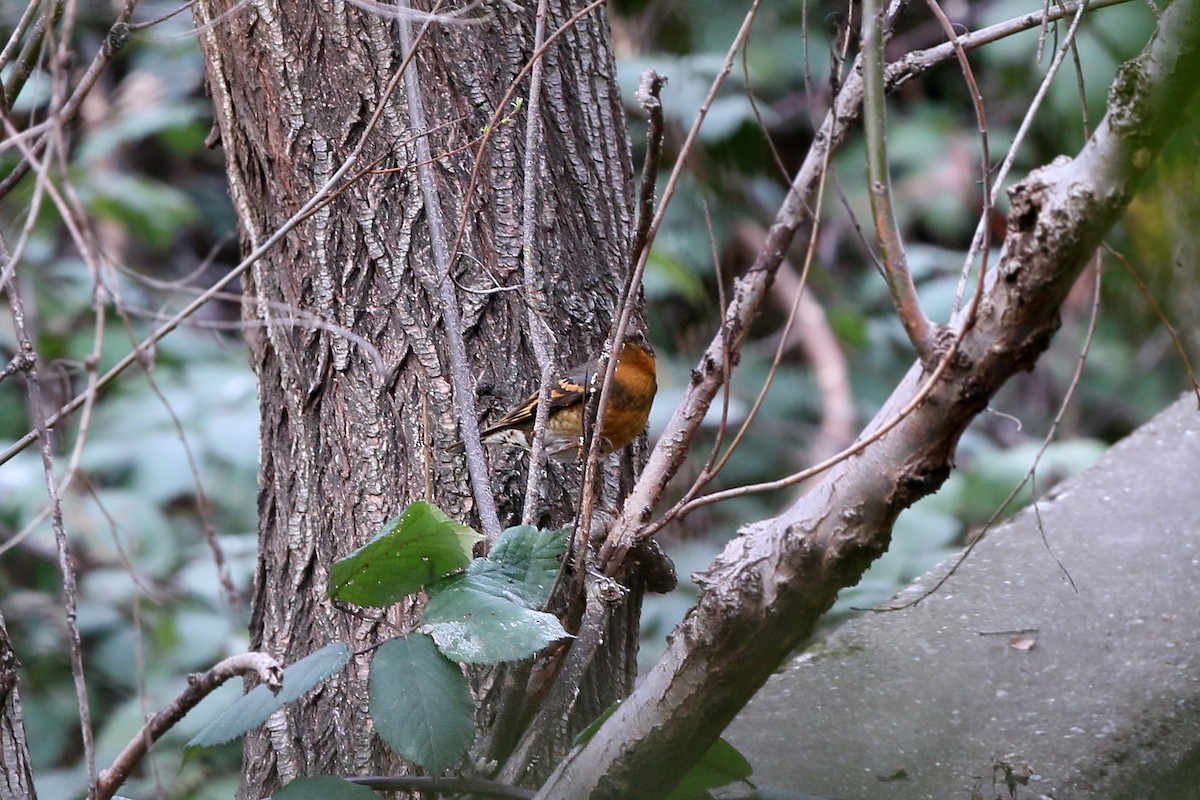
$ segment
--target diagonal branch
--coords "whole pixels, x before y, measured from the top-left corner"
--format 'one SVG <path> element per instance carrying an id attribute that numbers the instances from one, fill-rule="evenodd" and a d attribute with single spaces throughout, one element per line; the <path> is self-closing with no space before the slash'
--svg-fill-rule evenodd
<path id="1" fill-rule="evenodd" d="M 952 320 L 962 338 L 959 352 L 925 402 L 858 458 L 842 462 L 780 516 L 748 525 L 699 578 L 700 601 L 670 637 L 664 657 L 590 741 L 567 756 L 537 797 L 616 797 L 636 785 L 640 797 L 664 796 L 790 651 L 810 633 L 839 590 L 856 582 L 869 564 L 887 549 L 894 520 L 902 509 L 938 488 L 949 474 L 956 443 L 965 428 L 1011 376 L 1032 366 L 1057 329 L 1060 304 L 1089 258 L 1125 207 L 1168 135 L 1178 126 L 1200 83 L 1200 0 L 1176 0 L 1162 15 L 1157 34 L 1139 57 L 1121 67 L 1110 91 L 1109 111 L 1096 133 L 1074 159 L 1061 159 L 1035 172 L 1011 190 L 1012 209 L 1001 263 L 990 279 L 975 322 L 968 329 L 964 313 Z M 921 390 L 924 368 L 916 363 L 865 432 L 870 435 Z"/>
<path id="2" fill-rule="evenodd" d="M 769 232 L 757 259 L 735 285 L 722 327 L 692 373 L 693 379 L 659 441 L 603 548 L 602 562 L 607 574 L 617 575 L 630 549 L 641 536 L 658 499 L 685 459 L 690 443 L 700 426 L 711 403 L 725 380 L 726 348 L 738 353 L 749 325 L 754 320 L 796 231 L 808 218 L 810 199 L 818 184 L 826 151 L 838 148 L 860 113 L 863 91 L 860 60 L 851 69 L 798 172 Z M 1081 4 L 1050 8 L 1046 14 L 1030 13 L 958 37 L 959 45 L 968 51 L 1079 11 Z M 954 45 L 949 42 L 909 53 L 887 67 L 887 86 L 892 89 L 956 56 Z M 1121 4 L 1129 0 L 1096 0 L 1087 4 L 1088 11 Z M 734 334 L 727 342 L 726 330 Z"/>
<path id="3" fill-rule="evenodd" d="M 169 705 L 149 719 L 141 731 L 128 743 L 109 768 L 100 772 L 96 793 L 96 800 L 109 800 L 143 758 L 151 745 L 183 718 L 198 703 L 231 678 L 238 676 L 256 675 L 260 681 L 276 691 L 282 686 L 282 669 L 274 658 L 264 653 L 248 652 L 225 659 L 205 672 L 189 675 L 187 688 Z"/>

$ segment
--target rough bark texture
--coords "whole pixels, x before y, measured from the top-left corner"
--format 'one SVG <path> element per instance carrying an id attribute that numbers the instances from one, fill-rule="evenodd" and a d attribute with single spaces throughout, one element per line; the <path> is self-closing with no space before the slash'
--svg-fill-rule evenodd
<path id="1" fill-rule="evenodd" d="M 0 800 L 36 800 L 30 765 L 29 755 L 22 718 L 21 705 L 17 687 L 19 664 L 11 643 L 4 620 L 0 616 Z"/>
<path id="2" fill-rule="evenodd" d="M 426 214 L 414 169 L 365 176 L 302 224 L 255 266 L 245 283 L 250 358 L 260 385 L 260 557 L 251 629 L 253 645 L 290 662 L 334 639 L 360 649 L 395 633 L 379 621 L 349 616 L 323 600 L 330 562 L 351 552 L 413 500 L 429 498 L 458 519 L 471 520 L 474 506 L 461 458 L 442 451 L 459 436 Z M 360 139 L 370 115 L 382 102 L 387 108 L 359 163 L 384 168 L 412 167 L 415 162 L 404 89 L 382 96 L 403 58 L 395 21 L 334 0 L 315 2 L 200 0 L 195 12 L 245 252 L 261 242 L 321 187 Z M 547 51 L 541 116 L 543 132 L 537 242 L 558 357 L 567 364 L 597 353 L 609 327 L 625 266 L 631 218 L 631 166 L 605 19 L 594 13 L 578 23 Z M 483 416 L 490 417 L 536 385 L 536 367 L 528 346 L 526 293 L 488 290 L 522 283 L 520 223 L 524 121 L 518 113 L 513 124 L 495 129 L 472 198 L 464 197 L 476 149 L 437 161 L 433 167 L 450 236 L 467 204 L 467 232 L 451 264 Z M 435 158 L 478 137 L 531 52 L 534 4 L 494 4 L 474 24 L 436 23 L 419 47 L 416 63 Z M 275 715 L 260 734 L 248 736 L 242 797 L 260 797 L 297 775 L 321 773 L 352 775 L 401 767 L 373 735 L 367 711 L 366 679 L 370 657 L 361 657 L 293 713 Z M 610 660 L 598 668 L 589 705 L 601 709 L 629 685 L 635 636 L 627 626 L 613 632 Z M 495 454 L 494 487 L 505 524 L 519 512 L 524 473 L 515 454 Z M 349 338 L 305 322 L 308 317 L 348 329 L 379 349 L 386 374 Z M 582 4 L 552 2 L 546 30 L 553 31 Z M 553 486 L 546 519 L 562 525 L 566 487 Z"/>
<path id="3" fill-rule="evenodd" d="M 671 636 L 665 655 L 597 734 L 561 764 L 537 797 L 653 798 L 666 796 L 687 766 L 706 748 L 794 646 L 809 636 L 818 617 L 832 604 L 839 589 L 856 582 L 870 562 L 887 548 L 892 525 L 900 510 L 939 487 L 949 473 L 958 437 L 1008 377 L 1032 366 L 1058 327 L 1058 308 L 1080 270 L 1132 196 L 1138 180 L 1187 107 L 1200 77 L 1200 1 L 1178 0 L 1163 13 L 1158 34 L 1139 58 L 1122 67 L 1110 93 L 1109 112 L 1094 136 L 1075 159 L 1061 159 L 1036 172 L 1012 190 L 1013 204 L 1005 250 L 978 312 L 943 380 L 914 412 L 866 451 L 836 466 L 781 516 L 747 526 L 697 581 L 703 586 L 699 603 Z M 880 427 L 914 399 L 924 374 L 917 364 L 866 432 Z"/>

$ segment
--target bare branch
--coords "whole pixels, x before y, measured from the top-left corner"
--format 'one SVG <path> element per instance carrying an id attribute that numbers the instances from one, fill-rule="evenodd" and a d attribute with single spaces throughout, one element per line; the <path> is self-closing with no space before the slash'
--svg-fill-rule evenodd
<path id="1" fill-rule="evenodd" d="M 953 47 L 969 91 L 976 114 L 981 144 L 981 167 L 982 207 L 980 215 L 978 247 L 983 254 L 976 289 L 977 294 L 982 288 L 986 272 L 991 243 L 991 232 L 990 219 L 994 199 L 991 187 L 991 169 L 985 110 L 980 92 L 964 48 L 951 22 L 936 0 L 927 0 L 927 5 L 941 25 Z M 973 263 L 977 241 L 973 238 L 959 287 L 960 291 L 964 287 Z"/>
<path id="2" fill-rule="evenodd" d="M 77 396 L 44 421 L 46 428 L 51 429 L 80 408 L 94 392 L 100 390 L 140 359 L 160 340 L 175 329 L 271 250 L 298 225 L 327 203 L 356 164 L 382 117 L 386 104 L 380 103 L 373 113 L 349 156 L 301 208 L 223 277 L 144 339 L 136 348 L 121 359 L 83 393 Z M 38 435 L 36 427 L 0 453 L 1 466 L 36 440 Z M 384 91 L 388 95 L 392 94 L 413 58 L 409 51 Z M 86 75 L 91 75 L 94 68 L 98 70 L 93 82 L 107 61 L 99 58 L 106 52 L 104 47 Z M 17 170 L 0 184 L 0 200 L 12 188 L 8 183 Z M 413 47 L 420 42 L 428 28 L 427 24 L 418 35 Z M 32 158 L 28 154 L 21 163 L 27 170 L 31 164 Z M 69 107 L 84 86 L 83 81 L 67 105 Z M 130 0 L 126 8 L 131 15 L 135 0 Z M 352 180 L 356 180 L 362 175 L 355 175 Z M 31 151 L 37 153 L 37 144 Z"/>
<path id="3" fill-rule="evenodd" d="M 1098 244 L 1126 205 L 1165 139 L 1178 126 L 1200 83 L 1200 0 L 1177 0 L 1163 12 L 1157 34 L 1140 56 L 1120 68 L 1110 94 L 1109 111 L 1097 132 L 1074 159 L 1062 159 L 1036 171 L 1011 191 L 1013 204 L 1002 262 L 992 275 L 976 321 L 962 312 L 953 321 L 962 336 L 961 350 L 924 403 L 859 458 L 840 463 L 780 516 L 748 525 L 699 578 L 701 599 L 669 639 L 666 654 L 590 741 L 571 753 L 538 793 L 542 798 L 615 796 L 621 787 L 635 786 L 645 796 L 664 796 L 793 647 L 807 636 L 840 589 L 855 582 L 888 545 L 892 525 L 901 509 L 938 488 L 949 474 L 956 443 L 965 428 L 1009 377 L 1032 366 L 1057 329 L 1060 304 Z M 866 431 L 868 436 L 916 396 L 925 369 L 916 363 Z"/>
<path id="4" fill-rule="evenodd" d="M 1197 398 L 1199 410 L 1200 408 L 1200 382 L 1188 356 L 1187 352 L 1176 330 L 1144 282 L 1130 263 L 1121 253 L 1106 245 L 1107 251 L 1117 259 L 1136 284 L 1143 295 L 1150 304 L 1156 315 L 1168 333 L 1180 357 L 1193 392 Z"/>
<path id="5" fill-rule="evenodd" d="M 1085 11 L 1094 5 L 1084 2 L 1075 7 L 1075 16 L 1057 53 L 1032 100 L 992 183 L 992 189 L 985 206 L 985 210 L 996 202 L 1000 190 L 1037 113 L 1040 109 L 1053 79 L 1061 66 L 1066 54 L 1070 52 Z M 990 239 L 990 221 L 986 213 L 981 216 L 965 262 L 956 294 L 956 309 L 961 302 L 972 264 L 976 254 Z M 956 43 L 962 47 L 967 37 L 961 37 Z M 983 262 L 986 266 L 986 250 Z M 1067 9 L 1061 8 L 1062 13 L 1066 13 Z M 965 60 L 965 55 L 959 58 Z"/>
<path id="6" fill-rule="evenodd" d="M 688 448 L 722 382 L 727 329 L 735 334 L 728 346 L 739 351 L 747 329 L 754 319 L 796 230 L 807 219 L 809 199 L 819 179 L 827 148 L 836 150 L 859 115 L 863 88 L 858 62 L 848 75 L 795 178 L 769 232 L 761 254 L 735 285 L 732 301 L 721 328 L 692 373 L 693 380 L 659 440 L 642 475 L 626 501 L 625 510 L 612 529 L 602 552 L 602 565 L 609 575 L 615 574 L 667 485 L 686 457 Z M 888 86 L 892 88 L 956 56 L 953 44 L 947 43 L 907 54 L 887 69 Z M 1043 16 L 1038 13 L 1031 13 L 958 38 L 962 48 L 969 50 L 1040 25 Z M 1048 18 L 1054 20 L 1081 7 L 1077 5 L 1049 11 Z M 1086 6 L 1090 9 L 1119 4 L 1129 0 L 1099 0 Z"/>
<path id="7" fill-rule="evenodd" d="M 886 145 L 886 97 L 884 73 L 884 8 L 879 0 L 863 0 L 862 31 L 863 118 L 867 157 L 867 174 L 874 225 L 878 239 L 884 277 L 903 326 L 923 363 L 932 364 L 934 352 L 934 329 L 920 307 L 903 246 L 892 193 Z"/>
<path id="8" fill-rule="evenodd" d="M 635 269 L 649 243 L 649 233 L 655 210 L 655 191 L 663 147 L 665 122 L 660 93 L 668 79 L 653 70 L 647 70 L 642 73 L 636 94 L 636 100 L 648 117 L 647 148 L 642 170 L 638 207 L 638 222 L 631 250 L 631 270 Z"/>
<path id="9" fill-rule="evenodd" d="M 110 29 L 96 55 L 69 98 L 55 114 L 56 124 L 38 139 L 32 149 L 35 154 L 40 154 L 48 142 L 50 136 L 75 117 L 87 96 L 118 50 L 129 40 L 129 23 L 137 4 L 137 0 L 127 0 Z M 0 183 L 0 200 L 7 196 L 28 172 L 31 166 L 29 158 L 24 158 Z M 12 100 L 11 93 L 8 99 Z"/>
<path id="10" fill-rule="evenodd" d="M 52 444 L 43 420 L 44 404 L 33 341 L 29 333 L 17 275 L 10 273 L 2 289 L 7 293 L 18 348 L 35 363 L 25 372 L 30 411 L 37 422 L 41 441 L 40 451 L 43 467 L 45 485 L 51 508 L 51 523 L 54 534 L 62 588 L 69 647 L 69 655 L 77 698 L 80 706 L 80 724 L 89 789 L 96 786 L 95 749 L 89 702 L 83 664 L 81 638 L 77 622 L 78 604 L 77 581 L 69 542 L 66 535 L 61 504 L 54 467 Z M 10 260 L 7 244 L 0 232 L 0 260 L 7 265 Z"/>
<path id="11" fill-rule="evenodd" d="M 100 773 L 95 796 L 96 800 L 109 800 L 137 766 L 148 750 L 149 746 L 169 730 L 202 700 L 231 678 L 243 675 L 253 675 L 277 692 L 282 685 L 282 668 L 274 658 L 264 653 L 248 652 L 225 659 L 206 672 L 189 675 L 188 686 L 172 703 L 149 719 L 141 731 L 128 743 L 109 768 Z"/>
<path id="12" fill-rule="evenodd" d="M 639 297 L 637 290 L 641 283 L 653 239 L 667 202 L 671 184 L 669 183 L 659 213 L 652 218 L 649 212 L 653 211 L 653 195 L 662 140 L 662 110 L 658 93 L 665 81 L 654 72 L 643 73 L 638 92 L 638 100 L 650 116 L 651 124 L 648 136 L 657 136 L 657 144 L 651 140 L 643 167 L 643 180 L 639 204 L 638 226 L 631 246 L 630 261 L 620 299 L 618 316 L 610 333 L 607 345 L 600 359 L 595 380 L 599 380 L 599 391 L 585 414 L 590 423 L 585 429 L 592 432 L 587 442 L 578 512 L 575 527 L 579 537 L 577 570 L 581 580 L 584 576 L 588 554 L 588 536 L 592 529 L 592 518 L 602 438 L 597 432 L 602 431 L 611 395 L 621 344 Z M 716 80 L 691 133 L 697 132 L 705 110 L 715 96 L 716 88 L 728 72 L 728 67 Z M 755 0 L 737 42 L 748 29 L 759 0 Z M 686 157 L 688 143 L 684 145 L 672 179 L 676 177 Z"/>
<path id="13" fill-rule="evenodd" d="M 461 325 L 461 314 L 454 283 L 450 280 L 451 260 L 439 190 L 431 166 L 432 158 L 428 140 L 421 136 L 414 144 L 420 165 L 417 171 L 427 217 L 435 271 L 432 280 L 435 289 L 442 302 L 442 313 L 455 398 L 460 417 L 466 420 L 477 420 L 475 393 Z M 479 437 L 477 426 L 464 426 L 464 442 L 470 482 L 483 529 L 490 542 L 495 542 L 502 532 L 488 478 L 488 471 Z M 404 82 L 411 129 L 422 130 L 425 126 L 424 106 L 415 70 L 405 70 Z M 401 18 L 397 22 L 402 46 L 407 57 L 415 51 L 409 20 Z"/>
<path id="14" fill-rule="evenodd" d="M 522 195 L 522 259 L 529 320 L 529 335 L 540 371 L 539 392 L 530 448 L 529 465 L 522 515 L 522 524 L 532 524 L 537 514 L 537 497 L 545 460 L 544 443 L 546 423 L 550 408 L 550 395 L 555 377 L 554 349 L 550 340 L 553 334 L 546 320 L 546 297 L 541 277 L 545 274 L 535 251 L 535 237 L 537 225 L 537 188 L 542 171 L 541 92 L 545 58 L 542 48 L 548 5 L 547 0 L 539 0 L 535 17 L 533 66 L 531 70 L 523 169 L 524 181 Z"/>
<path id="15" fill-rule="evenodd" d="M 614 580 L 589 574 L 587 578 L 586 607 L 578 635 L 572 643 L 551 688 L 520 741 L 497 776 L 506 783 L 518 783 L 531 765 L 532 759 L 542 746 L 542 741 L 566 724 L 581 688 L 587 671 L 604 639 L 613 607 L 627 598 L 627 591 Z"/>
<path id="16" fill-rule="evenodd" d="M 356 163 L 357 155 L 353 153 L 302 208 L 234 268 L 148 336 L 132 351 L 124 356 L 97 380 L 94 389 L 98 391 L 114 380 L 130 366 L 144 358 L 157 342 L 175 329 L 267 253 L 318 206 Z M 91 388 L 73 399 L 44 421 L 45 429 L 52 429 L 86 402 L 93 390 Z M 0 466 L 39 438 L 36 427 L 0 453 Z"/>

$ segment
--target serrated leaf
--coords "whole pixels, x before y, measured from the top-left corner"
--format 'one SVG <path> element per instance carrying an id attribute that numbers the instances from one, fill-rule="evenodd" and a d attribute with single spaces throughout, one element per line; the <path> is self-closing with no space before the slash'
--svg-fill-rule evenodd
<path id="1" fill-rule="evenodd" d="M 498 539 L 487 557 L 473 560 L 466 571 L 466 578 L 475 588 L 498 597 L 507 598 L 527 608 L 540 609 L 548 601 L 560 568 L 560 560 L 567 547 L 567 530 L 540 530 L 532 526 L 520 526 L 507 529 Z"/>
<path id="2" fill-rule="evenodd" d="M 285 668 L 283 672 L 283 685 L 278 694 L 273 694 L 265 684 L 259 685 L 241 697 L 207 725 L 187 744 L 186 749 L 209 747 L 225 743 L 261 725 L 273 713 L 284 705 L 299 698 L 340 670 L 350 660 L 350 653 L 346 643 L 332 643 Z"/>
<path id="3" fill-rule="evenodd" d="M 473 735 L 473 704 L 466 680 L 459 668 L 442 654 L 428 635 L 413 634 L 384 643 L 375 653 L 369 677 L 370 710 L 378 733 L 394 750 L 432 773 L 440 773 L 452 766 L 465 754 Z"/>
<path id="4" fill-rule="evenodd" d="M 379 800 L 380 796 L 366 787 L 349 782 L 333 776 L 313 776 L 296 778 L 274 793 L 273 800 Z"/>
<path id="5" fill-rule="evenodd" d="M 498 597 L 471 584 L 469 576 L 453 576 L 445 587 L 430 597 L 423 615 L 424 626 L 446 656 L 456 661 L 488 664 L 522 659 L 532 655 L 550 643 L 569 636 L 556 617 L 551 614 L 527 608 L 504 597 Z"/>
<path id="6" fill-rule="evenodd" d="M 435 506 L 422 500 L 409 506 L 400 516 L 390 521 L 374 539 L 350 555 L 335 562 L 331 567 L 328 597 L 366 607 L 386 607 L 433 582 L 468 565 L 473 544 L 484 538 L 469 527 L 453 521 Z"/>
<path id="7" fill-rule="evenodd" d="M 669 796 L 667 800 L 694 800 L 708 797 L 708 790 L 748 779 L 752 772 L 752 767 L 745 757 L 735 748 L 723 739 L 718 737 L 697 763 L 692 766 Z"/>

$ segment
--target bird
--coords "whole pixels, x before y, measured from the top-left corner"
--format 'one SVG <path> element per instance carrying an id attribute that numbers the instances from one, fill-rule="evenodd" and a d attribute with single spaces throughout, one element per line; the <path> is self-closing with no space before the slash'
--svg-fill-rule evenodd
<path id="1" fill-rule="evenodd" d="M 655 354 L 643 332 L 634 330 L 624 337 L 618 355 L 609 402 L 603 422 L 601 454 L 608 455 L 625 447 L 646 428 L 650 409 L 657 390 Z M 598 373 L 599 359 L 594 359 L 569 369 L 556 379 L 550 389 L 544 444 L 547 454 L 557 461 L 571 461 L 579 458 L 587 401 L 593 391 L 599 391 L 603 375 Z M 529 449 L 532 443 L 534 422 L 538 411 L 539 393 L 535 392 L 480 432 L 482 442 L 513 445 Z M 452 453 L 462 453 L 465 445 L 461 440 L 447 449 Z"/>

